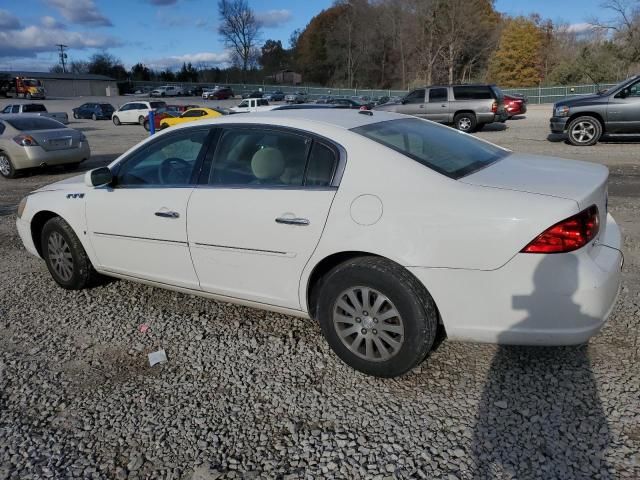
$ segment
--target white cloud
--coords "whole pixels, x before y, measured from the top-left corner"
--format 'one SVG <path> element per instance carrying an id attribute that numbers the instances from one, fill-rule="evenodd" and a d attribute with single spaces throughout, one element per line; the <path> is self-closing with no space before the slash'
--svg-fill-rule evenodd
<path id="1" fill-rule="evenodd" d="M 256 13 L 256 17 L 263 27 L 268 28 L 275 28 L 284 25 L 292 19 L 292 14 L 290 10 L 284 9 L 274 9 L 270 10 Z"/>
<path id="2" fill-rule="evenodd" d="M 123 42 L 109 36 L 89 34 L 85 32 L 73 32 L 58 28 L 53 28 L 31 25 L 19 30 L 7 31 L 0 31 L 0 57 L 10 58 L 33 57 L 42 52 L 53 52 L 57 50 L 56 44 L 64 44 L 73 49 L 102 48 L 120 46 Z"/>
<path id="3" fill-rule="evenodd" d="M 42 26 L 49 29 L 66 29 L 66 26 L 54 18 L 50 16 L 45 16 L 40 19 L 41 23 Z"/>
<path id="4" fill-rule="evenodd" d="M 223 65 L 229 63 L 229 56 L 228 52 L 202 52 L 198 53 L 179 55 L 148 60 L 144 61 L 145 65 L 159 69 L 171 69 L 180 67 L 184 63 L 192 63 L 193 65 L 204 64 L 209 66 L 214 65 Z"/>
<path id="5" fill-rule="evenodd" d="M 43 0 L 49 5 L 56 8 L 64 18 L 73 23 L 97 26 L 113 26 L 111 21 L 99 11 L 93 0 Z"/>
<path id="6" fill-rule="evenodd" d="M 0 30 L 13 30 L 18 29 L 22 27 L 20 20 L 14 15 L 6 10 L 0 9 Z"/>
<path id="7" fill-rule="evenodd" d="M 588 23 L 574 23 L 576 24 L 571 24 L 567 26 L 567 31 L 577 33 L 583 33 L 591 30 L 594 28 L 592 24 Z"/>

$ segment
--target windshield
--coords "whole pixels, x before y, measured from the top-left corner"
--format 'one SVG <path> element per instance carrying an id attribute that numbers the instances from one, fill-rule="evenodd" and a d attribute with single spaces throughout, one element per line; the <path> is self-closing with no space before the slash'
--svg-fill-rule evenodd
<path id="1" fill-rule="evenodd" d="M 33 87 L 37 87 L 40 86 L 40 82 L 39 80 L 31 79 L 25 79 L 23 82 L 25 86 Z"/>
<path id="2" fill-rule="evenodd" d="M 18 131 L 31 131 L 40 130 L 57 129 L 68 128 L 61 123 L 51 119 L 43 117 L 35 117 L 15 118 L 4 120 Z"/>
<path id="3" fill-rule="evenodd" d="M 480 140 L 468 134 L 460 132 L 451 128 L 438 125 L 419 119 L 399 119 L 364 125 L 351 130 L 355 132 L 401 153 L 436 171 L 453 179 L 457 179 L 470 174 L 508 155 L 509 152 L 498 147 Z"/>

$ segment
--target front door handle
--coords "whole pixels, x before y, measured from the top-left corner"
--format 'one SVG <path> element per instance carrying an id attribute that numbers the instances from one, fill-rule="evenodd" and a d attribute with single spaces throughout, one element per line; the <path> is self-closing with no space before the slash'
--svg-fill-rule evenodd
<path id="1" fill-rule="evenodd" d="M 310 222 L 309 220 L 305 218 L 291 217 L 279 217 L 275 219 L 276 223 L 283 224 L 303 226 L 307 226 L 311 223 Z"/>
<path id="2" fill-rule="evenodd" d="M 166 218 L 179 218 L 179 213 L 174 211 L 166 211 L 163 210 L 155 212 L 155 216 Z"/>

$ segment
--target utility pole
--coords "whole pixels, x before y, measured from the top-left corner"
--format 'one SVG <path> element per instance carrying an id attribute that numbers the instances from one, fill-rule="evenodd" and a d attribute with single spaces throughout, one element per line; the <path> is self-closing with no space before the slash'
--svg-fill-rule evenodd
<path id="1" fill-rule="evenodd" d="M 59 57 L 61 65 L 62 65 L 63 73 L 66 73 L 66 63 L 67 55 L 64 51 L 65 48 L 69 48 L 67 47 L 69 46 L 61 44 L 57 44 L 60 50 Z"/>

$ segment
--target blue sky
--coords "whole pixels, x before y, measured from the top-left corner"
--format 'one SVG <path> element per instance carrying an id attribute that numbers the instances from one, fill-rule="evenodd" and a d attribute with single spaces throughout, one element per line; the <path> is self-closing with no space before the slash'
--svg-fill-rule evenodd
<path id="1" fill-rule="evenodd" d="M 85 59 L 96 51 L 105 49 L 122 60 L 128 68 L 139 61 L 155 68 L 171 68 L 185 61 L 208 66 L 223 65 L 227 57 L 223 46 L 216 32 L 217 12 L 215 0 L 6 0 L 0 0 L 0 69 L 46 70 L 58 61 L 55 45 L 59 43 L 69 45 L 68 56 L 70 61 Z M 287 44 L 291 32 L 297 28 L 303 28 L 316 13 L 332 4 L 333 0 L 248 0 L 263 25 L 263 39 L 272 38 Z M 601 0 L 495 0 L 498 11 L 513 15 L 527 15 L 537 11 L 542 17 L 573 24 L 578 28 L 590 19 L 603 13 L 600 7 Z M 23 8 L 26 1 L 30 8 Z"/>

